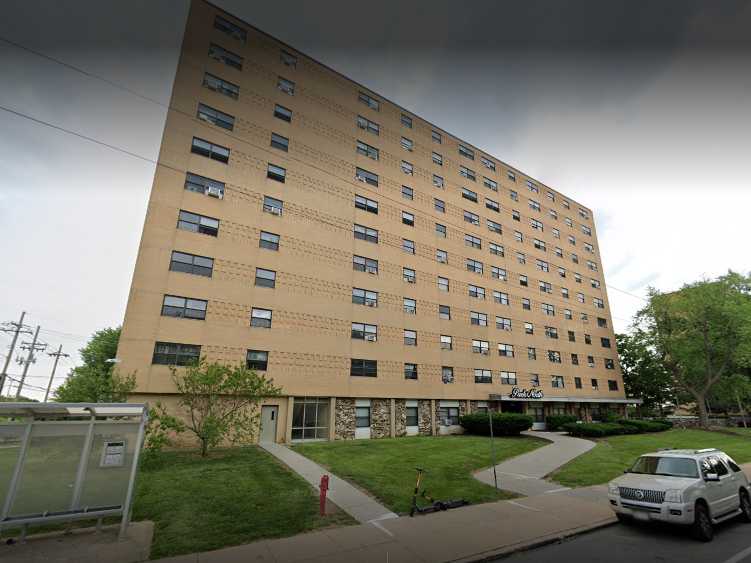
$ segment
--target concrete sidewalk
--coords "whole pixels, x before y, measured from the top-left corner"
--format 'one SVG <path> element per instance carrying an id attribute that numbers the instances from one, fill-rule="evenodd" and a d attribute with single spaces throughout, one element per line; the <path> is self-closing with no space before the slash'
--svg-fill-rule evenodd
<path id="1" fill-rule="evenodd" d="M 361 523 L 399 517 L 394 513 L 380 504 L 370 496 L 355 487 L 346 481 L 337 477 L 311 460 L 295 452 L 283 445 L 275 443 L 263 443 L 259 446 L 281 461 L 306 480 L 318 491 L 321 477 L 324 473 L 330 476 L 328 495 L 328 499 Z"/>
<path id="2" fill-rule="evenodd" d="M 544 480 L 544 477 L 566 463 L 595 447 L 595 442 L 552 432 L 531 431 L 521 433 L 525 435 L 549 440 L 551 444 L 505 461 L 495 466 L 499 488 L 528 496 L 567 490 L 561 485 Z M 475 479 L 494 487 L 493 467 L 475 473 Z"/>

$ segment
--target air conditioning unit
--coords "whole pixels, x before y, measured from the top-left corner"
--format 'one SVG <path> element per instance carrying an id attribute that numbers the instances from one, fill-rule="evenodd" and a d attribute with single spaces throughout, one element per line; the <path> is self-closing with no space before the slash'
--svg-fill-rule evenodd
<path id="1" fill-rule="evenodd" d="M 205 189 L 205 195 L 219 199 L 223 199 L 223 191 L 221 188 L 214 186 L 207 186 Z"/>
<path id="2" fill-rule="evenodd" d="M 377 338 L 378 337 L 374 334 L 365 334 L 364 339 L 369 342 L 375 342 Z"/>
<path id="3" fill-rule="evenodd" d="M 416 283 L 416 282 L 415 278 L 406 278 L 407 283 Z"/>
<path id="4" fill-rule="evenodd" d="M 489 350 L 483 349 L 479 352 L 483 355 L 489 355 Z"/>
<path id="5" fill-rule="evenodd" d="M 212 122 L 210 118 L 207 115 L 203 114 L 198 114 L 198 118 L 202 120 L 210 123 Z"/>
<path id="6" fill-rule="evenodd" d="M 355 178 L 357 180 L 364 183 L 365 182 L 365 178 L 361 176 L 356 175 Z"/>
<path id="7" fill-rule="evenodd" d="M 276 207 L 270 206 L 265 208 L 266 211 L 272 214 L 274 214 L 280 216 L 282 215 L 282 209 Z"/>
<path id="8" fill-rule="evenodd" d="M 368 268 L 366 272 L 372 275 L 377 275 L 377 270 L 372 268 Z"/>
<path id="9" fill-rule="evenodd" d="M 377 307 L 377 302 L 373 301 L 365 301 L 365 305 L 371 307 Z"/>

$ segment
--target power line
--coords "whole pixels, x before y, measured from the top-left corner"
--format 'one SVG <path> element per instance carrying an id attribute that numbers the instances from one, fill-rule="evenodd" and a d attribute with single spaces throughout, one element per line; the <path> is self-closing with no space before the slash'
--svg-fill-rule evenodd
<path id="1" fill-rule="evenodd" d="M 642 297 L 630 292 L 618 288 L 613 286 L 610 284 L 606 284 L 607 288 L 613 289 L 619 292 L 630 296 L 643 301 L 648 302 L 649 302 L 649 299 Z"/>
<path id="2" fill-rule="evenodd" d="M 0 373 L 0 396 L 1 396 L 7 374 L 7 369 L 13 355 L 18 338 L 20 334 L 31 334 L 30 326 L 23 324 L 26 313 L 24 310 L 18 322 L 11 321 L 3 324 L 0 328 L 0 331 L 4 332 L 13 332 L 13 336 L 9 353 L 6 357 L 3 368 L 2 373 Z"/>

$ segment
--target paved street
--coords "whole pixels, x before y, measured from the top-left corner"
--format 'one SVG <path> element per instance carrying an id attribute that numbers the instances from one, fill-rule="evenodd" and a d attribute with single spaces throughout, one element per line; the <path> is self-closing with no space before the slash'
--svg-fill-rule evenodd
<path id="1" fill-rule="evenodd" d="M 533 563 L 553 561 L 560 563 L 576 562 L 639 563 L 655 562 L 668 563 L 751 563 L 751 525 L 734 520 L 717 526 L 714 542 L 704 543 L 691 539 L 687 530 L 679 527 L 665 526 L 627 525 L 617 524 L 603 529 L 529 551 L 518 553 L 496 561 L 507 563 Z"/>

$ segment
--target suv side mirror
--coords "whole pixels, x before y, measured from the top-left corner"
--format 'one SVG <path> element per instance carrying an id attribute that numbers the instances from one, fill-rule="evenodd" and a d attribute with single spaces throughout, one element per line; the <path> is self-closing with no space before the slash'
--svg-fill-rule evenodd
<path id="1" fill-rule="evenodd" d="M 713 482 L 720 481 L 719 475 L 715 473 L 707 473 L 704 478 L 705 481 L 709 482 Z"/>

